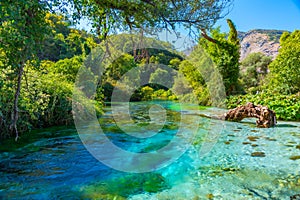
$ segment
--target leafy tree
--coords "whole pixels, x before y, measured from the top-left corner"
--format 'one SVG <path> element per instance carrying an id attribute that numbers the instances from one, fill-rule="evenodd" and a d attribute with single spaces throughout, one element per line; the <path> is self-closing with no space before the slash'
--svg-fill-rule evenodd
<path id="1" fill-rule="evenodd" d="M 53 64 L 53 67 L 52 67 L 47 70 L 52 70 L 50 71 L 56 74 L 60 74 L 64 76 L 69 82 L 74 83 L 77 75 L 77 73 L 80 67 L 82 67 L 83 63 L 83 56 L 75 56 L 69 59 L 67 58 L 59 61 Z"/>
<path id="2" fill-rule="evenodd" d="M 157 84 L 164 84 L 164 87 L 171 88 L 171 87 L 173 84 L 173 78 L 171 73 L 170 73 L 166 70 L 159 68 L 156 71 L 150 75 L 150 79 L 148 80 L 152 83 Z"/>
<path id="3" fill-rule="evenodd" d="M 179 72 L 181 72 L 186 78 L 190 83 L 193 88 L 197 88 L 198 86 L 206 84 L 202 76 L 198 70 L 197 70 L 195 66 L 192 65 L 189 61 L 185 60 L 184 61 L 183 60 L 179 66 Z"/>
<path id="4" fill-rule="evenodd" d="M 57 61 L 61 59 L 70 58 L 76 55 L 85 55 L 89 54 L 92 48 L 96 47 L 98 41 L 94 38 L 96 37 L 83 31 L 81 31 L 71 28 L 71 22 L 65 17 L 61 15 L 57 15 L 49 13 L 46 13 L 45 20 L 50 26 L 51 30 L 45 37 L 41 44 L 41 48 L 39 49 L 38 56 L 39 60 L 46 60 Z"/>
<path id="5" fill-rule="evenodd" d="M 125 54 L 115 60 L 111 65 L 106 67 L 106 71 L 105 73 L 108 80 L 113 80 L 114 82 L 118 80 L 128 71 L 133 68 L 137 66 L 137 65 L 133 57 L 134 56 L 132 56 L 128 54 Z"/>
<path id="6" fill-rule="evenodd" d="M 194 90 L 193 89 L 186 80 L 183 74 L 179 72 L 178 77 L 175 78 L 174 84 L 172 88 L 173 91 L 178 94 L 185 95 L 190 93 Z"/>
<path id="7" fill-rule="evenodd" d="M 169 65 L 171 67 L 176 70 L 180 69 L 179 68 L 179 64 L 180 66 L 181 60 L 178 58 L 174 58 L 170 60 Z"/>
<path id="8" fill-rule="evenodd" d="M 122 0 L 118 1 L 104 0 L 100 1 L 94 0 L 87 1 L 81 0 L 72 1 L 73 11 L 73 18 L 78 19 L 82 16 L 88 17 L 93 23 L 95 32 L 105 38 L 109 32 L 115 32 L 140 29 L 147 30 L 153 33 L 162 28 L 166 28 L 170 30 L 176 30 L 177 26 L 175 25 L 181 25 L 188 29 L 200 30 L 200 28 L 209 29 L 219 19 L 229 11 L 225 10 L 231 5 L 232 0 L 190 0 L 186 1 L 182 0 L 175 1 L 171 0 L 159 1 L 161 0 L 146 0 L 136 1 Z M 57 0 L 53 0 L 54 4 L 59 7 L 65 7 L 66 11 L 69 9 L 68 5 L 64 5 L 64 3 Z"/>
<path id="9" fill-rule="evenodd" d="M 240 69 L 241 78 L 243 86 L 247 89 L 259 86 L 262 82 L 268 72 L 268 65 L 272 62 L 272 58 L 265 55 L 259 52 L 255 52 L 257 53 L 252 53 L 247 56 L 241 63 Z"/>
<path id="10" fill-rule="evenodd" d="M 221 33 L 219 28 L 215 29 L 211 31 L 211 37 L 207 35 L 206 31 L 202 29 L 202 34 L 203 38 L 200 39 L 199 43 L 206 51 L 210 56 L 213 61 L 217 66 L 219 71 L 222 75 L 227 95 L 238 93 L 239 62 L 240 55 L 239 50 L 240 49 L 239 40 L 237 36 L 237 32 L 234 25 L 231 20 L 228 19 L 227 22 L 230 29 L 229 34 Z"/>
<path id="11" fill-rule="evenodd" d="M 179 68 L 179 73 L 177 78 L 176 76 L 175 82 L 173 86 L 173 90 L 183 95 L 180 97 L 183 101 L 192 102 L 197 102 L 202 105 L 209 105 L 210 103 L 210 98 L 209 93 L 204 80 L 202 76 L 195 66 L 192 65 L 189 61 L 185 60 L 180 63 Z"/>
<path id="12" fill-rule="evenodd" d="M 268 76 L 269 80 L 266 84 L 269 91 L 281 93 L 286 94 L 292 94 L 296 93 L 300 91 L 300 62 L 299 58 L 300 52 L 300 31 L 297 30 L 292 33 L 288 33 L 286 32 L 281 36 L 280 40 L 280 44 L 281 48 L 279 49 L 279 53 L 275 60 L 269 65 L 270 72 Z"/>
<path id="13" fill-rule="evenodd" d="M 4 53 L 6 58 L 4 65 L 6 66 L 10 66 L 15 76 L 13 76 L 15 90 L 13 100 L 13 106 L 11 112 L 11 132 L 16 135 L 16 141 L 18 138 L 18 134 L 17 123 L 19 115 L 18 103 L 21 89 L 21 85 L 24 69 L 28 61 L 37 59 L 36 54 L 40 41 L 42 41 L 47 31 L 47 26 L 44 17 L 46 13 L 46 4 L 35 0 L 30 0 L 26 1 L 1 1 L 0 6 L 0 24 L 1 22 L 0 31 L 0 48 Z"/>

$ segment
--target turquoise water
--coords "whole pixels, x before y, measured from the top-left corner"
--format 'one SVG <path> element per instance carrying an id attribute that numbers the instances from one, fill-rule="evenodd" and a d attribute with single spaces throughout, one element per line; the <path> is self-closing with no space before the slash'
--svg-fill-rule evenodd
<path id="1" fill-rule="evenodd" d="M 255 128 L 255 119 L 248 119 L 241 123 L 227 122 L 200 117 L 204 115 L 217 116 L 225 112 L 225 110 L 215 108 L 199 109 L 194 105 L 181 105 L 171 102 L 153 102 L 160 103 L 166 110 L 167 117 L 165 124 L 159 133 L 149 138 L 137 138 L 126 134 L 114 123 L 110 107 L 105 108 L 105 113 L 99 121 L 107 137 L 116 145 L 128 151 L 139 153 L 155 152 L 162 148 L 176 138 L 191 135 L 190 145 L 179 158 L 174 160 L 171 164 L 157 170 L 146 173 L 128 173 L 115 170 L 106 166 L 97 160 L 87 151 L 75 129 L 63 130 L 73 132 L 73 135 L 53 138 L 45 138 L 12 152 L 1 152 L 0 157 L 0 199 L 159 199 L 289 199 L 293 195 L 300 194 L 300 123 L 279 121 L 275 128 L 265 129 Z M 151 121 L 147 110 L 153 103 L 140 102 L 131 104 L 131 114 L 136 127 L 124 121 L 123 126 L 127 126 L 136 132 L 148 133 L 155 124 Z M 189 120 L 197 120 L 198 125 L 196 133 L 189 132 L 195 123 Z M 187 127 L 185 132 L 178 135 L 177 132 L 180 127 Z M 176 155 L 174 148 L 169 155 Z M 95 133 L 86 133 L 93 137 Z M 136 163 L 128 158 L 128 162 Z M 109 153 L 109 149 L 102 154 Z"/>

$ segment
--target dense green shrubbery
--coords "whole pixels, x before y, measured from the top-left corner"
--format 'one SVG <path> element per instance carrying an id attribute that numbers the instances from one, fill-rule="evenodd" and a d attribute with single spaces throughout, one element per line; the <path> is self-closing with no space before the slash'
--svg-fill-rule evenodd
<path id="1" fill-rule="evenodd" d="M 14 136 L 16 132 L 11 128 L 15 128 L 21 133 L 32 129 L 58 125 L 73 124 L 72 109 L 72 94 L 75 80 L 78 70 L 82 65 L 85 57 L 97 44 L 93 35 L 71 28 L 70 23 L 61 16 L 54 15 L 49 13 L 44 13 L 40 20 L 45 23 L 48 33 L 46 37 L 36 45 L 35 43 L 28 43 L 25 49 L 34 46 L 38 46 L 28 53 L 28 56 L 18 47 L 19 43 L 12 43 L 12 39 L 8 37 L 11 30 L 10 26 L 0 28 L 0 33 L 1 37 L 6 39 L 1 46 L 0 52 L 0 139 Z M 102 98 L 101 94 L 96 94 L 100 103 L 96 103 L 97 107 L 101 107 L 101 102 Z M 18 98 L 15 95 L 19 84 L 20 86 L 20 92 Z M 21 61 L 17 62 L 17 52 L 21 55 Z M 18 99 L 17 105 L 17 109 L 14 108 L 14 100 Z M 13 116 L 14 110 L 18 110 L 18 114 Z M 19 33 L 24 34 L 24 30 Z M 21 74 L 21 69 L 25 70 Z M 13 125 L 16 120 L 16 126 Z"/>
<path id="2" fill-rule="evenodd" d="M 200 39 L 199 42 L 200 46 L 205 49 L 218 69 L 220 74 L 222 75 L 223 83 L 225 87 L 226 93 L 228 95 L 240 93 L 238 83 L 239 69 L 239 65 L 240 51 L 239 53 L 240 45 L 235 26 L 232 21 L 228 19 L 227 22 L 230 29 L 229 33 L 221 33 L 219 28 L 211 31 L 212 38 L 209 40 L 205 37 Z M 201 34 L 204 35 L 206 34 Z"/>
<path id="3" fill-rule="evenodd" d="M 266 83 L 266 88 L 270 91 L 275 92 L 281 94 L 294 94 L 300 91 L 300 61 L 299 57 L 300 53 L 300 31 L 298 29 L 292 33 L 284 32 L 280 39 L 280 44 L 281 48 L 279 49 L 279 53 L 275 60 L 269 65 L 270 72 L 268 75 Z"/>
<path id="4" fill-rule="evenodd" d="M 24 132 L 33 128 L 45 127 L 53 125 L 66 124 L 70 124 L 72 119 L 71 112 L 72 82 L 68 81 L 66 77 L 61 74 L 52 72 L 54 63 L 48 61 L 42 63 L 39 70 L 29 64 L 25 67 L 26 74 L 23 79 L 20 93 L 19 106 L 19 113 L 18 128 L 20 132 Z M 13 105 L 13 93 L 14 85 L 12 81 L 4 78 L 2 79 L 2 87 L 0 87 L 0 92 L 2 97 L 0 100 L 0 121 L 1 125 L 0 127 L 1 137 L 9 137 L 9 130 L 11 122 L 10 112 Z M 1 75 L 7 78 L 9 71 L 7 69 L 3 69 Z"/>
<path id="5" fill-rule="evenodd" d="M 251 93 L 255 93 L 259 90 L 259 86 L 262 85 L 265 78 L 268 73 L 268 65 L 272 62 L 272 58 L 264 55 L 265 54 L 258 52 L 254 52 L 256 53 L 251 53 L 241 62 L 240 69 L 240 78 L 241 84 L 246 91 L 246 92 Z"/>
<path id="6" fill-rule="evenodd" d="M 300 121 L 300 93 L 295 94 L 291 95 L 284 95 L 265 93 L 261 93 L 256 95 L 246 94 L 248 95 L 230 96 L 227 100 L 227 107 L 230 108 L 234 108 L 240 105 L 244 105 L 248 102 L 251 102 L 257 105 L 258 104 L 266 106 L 275 111 L 277 119 L 282 120 L 287 120 Z"/>

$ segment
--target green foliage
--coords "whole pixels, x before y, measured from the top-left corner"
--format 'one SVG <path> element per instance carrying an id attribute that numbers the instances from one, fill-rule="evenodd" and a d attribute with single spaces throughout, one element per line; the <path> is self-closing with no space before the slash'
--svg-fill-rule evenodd
<path id="1" fill-rule="evenodd" d="M 174 100 L 178 100 L 178 98 L 174 93 L 173 94 L 171 90 L 166 90 L 160 89 L 158 90 L 153 92 L 152 96 L 151 98 L 155 100 L 168 100 L 172 101 Z"/>
<path id="2" fill-rule="evenodd" d="M 231 20 L 227 20 L 228 26 L 229 24 L 230 31 L 228 35 L 225 33 L 221 33 L 219 28 L 215 29 L 211 31 L 212 40 L 215 42 L 210 41 L 205 38 L 200 39 L 199 43 L 206 51 L 210 56 L 213 61 L 217 66 L 223 78 L 224 86 L 225 84 L 226 94 L 228 95 L 232 94 L 239 93 L 238 88 L 239 66 L 239 61 L 240 55 L 239 51 L 240 47 L 238 38 L 237 37 L 237 33 L 234 25 Z"/>
<path id="3" fill-rule="evenodd" d="M 45 110 L 44 112 L 38 112 L 41 116 L 41 123 L 38 124 L 44 124 L 44 126 L 48 126 L 62 124 L 68 124 L 72 123 L 71 107 L 71 103 L 73 87 L 73 83 L 70 75 L 65 72 L 65 74 L 56 72 L 56 68 L 59 69 L 61 64 L 62 65 L 67 68 L 71 68 L 72 67 L 67 67 L 63 61 L 59 63 L 52 63 L 46 61 L 41 65 L 41 69 L 38 71 L 32 71 L 29 75 L 32 79 L 32 83 L 36 79 L 38 79 L 39 84 L 37 84 L 36 91 L 48 96 L 48 101 L 44 104 Z M 70 63 L 71 66 L 74 63 Z M 39 79 L 36 77 L 41 77 Z M 29 88 L 34 88 L 33 86 Z"/>
<path id="4" fill-rule="evenodd" d="M 269 30 L 259 29 L 257 30 L 261 33 L 267 34 L 269 37 L 269 39 L 270 41 L 279 42 L 282 35 L 285 31 L 281 30 Z"/>
<path id="5" fill-rule="evenodd" d="M 205 82 L 202 76 L 198 70 L 197 70 L 195 66 L 192 65 L 189 61 L 185 60 L 186 61 L 182 61 L 179 66 L 179 72 L 181 72 L 186 78 L 190 83 L 193 88 L 199 87 L 200 85 L 204 85 L 205 83 Z"/>
<path id="6" fill-rule="evenodd" d="M 48 30 L 49 30 L 46 21 L 44 20 L 45 12 L 45 5 L 41 4 L 37 1 L 33 0 L 27 1 L 1 1 L 0 6 L 0 42 L 0 48 L 4 53 L 7 59 L 7 64 L 12 66 L 14 69 L 19 68 L 20 63 L 24 63 L 28 60 L 35 58 L 35 54 L 40 47 L 39 44 L 43 39 Z"/>
<path id="7" fill-rule="evenodd" d="M 176 62 L 174 59 L 176 59 L 180 62 L 181 59 L 182 61 L 182 56 L 180 56 L 180 53 L 173 50 L 173 48 L 169 50 L 167 50 L 151 49 L 147 49 L 148 53 L 151 57 L 150 58 L 149 63 L 153 63 L 158 64 L 168 65 L 171 61 L 172 60 Z M 178 61 L 177 64 L 179 64 Z"/>
<path id="8" fill-rule="evenodd" d="M 96 47 L 98 41 L 94 38 L 96 37 L 83 31 L 76 30 L 70 27 L 71 22 L 61 15 L 58 15 L 47 13 L 45 17 L 45 21 L 50 25 L 51 29 L 44 39 L 40 45 L 41 47 L 38 53 L 38 58 L 41 60 L 46 60 L 57 61 L 61 59 L 70 58 L 76 55 L 85 55 L 89 54 L 92 48 Z"/>
<path id="9" fill-rule="evenodd" d="M 189 102 L 198 103 L 201 105 L 210 105 L 210 96 L 204 80 L 198 69 L 190 63 L 191 62 L 185 60 L 180 63 L 179 68 L 179 72 L 178 76 L 175 80 L 174 86 L 173 87 L 174 91 L 178 92 L 178 94 L 181 94 L 180 99 L 183 101 Z"/>
<path id="10" fill-rule="evenodd" d="M 174 69 L 177 70 L 179 70 L 179 66 L 181 62 L 182 61 L 178 58 L 173 58 L 175 59 L 171 59 L 169 63 L 169 66 Z"/>
<path id="11" fill-rule="evenodd" d="M 76 76 L 79 69 L 83 64 L 83 56 L 75 56 L 69 59 L 68 58 L 60 60 L 54 64 L 55 65 L 47 70 L 50 70 L 54 73 L 59 75 L 60 73 L 67 81 L 71 82 L 75 82 Z"/>
<path id="12" fill-rule="evenodd" d="M 244 105 L 248 102 L 251 102 L 257 105 L 258 104 L 266 106 L 272 110 L 274 110 L 276 114 L 277 119 L 282 120 L 289 120 L 300 121 L 300 93 L 295 94 L 291 95 L 284 95 L 268 93 L 260 93 L 256 95 L 246 94 L 248 95 L 233 96 L 229 97 L 227 101 L 227 107 L 230 108 L 234 108 L 240 105 Z"/>
<path id="13" fill-rule="evenodd" d="M 228 41 L 229 42 L 237 46 L 241 45 L 240 44 L 240 42 L 238 38 L 238 34 L 235 26 L 233 22 L 229 19 L 227 19 L 227 23 L 229 27 L 230 31 L 229 30 Z"/>
<path id="14" fill-rule="evenodd" d="M 106 70 L 105 75 L 109 81 L 110 80 L 116 81 L 118 80 L 127 72 L 131 69 L 137 66 L 137 65 L 133 57 L 129 54 L 125 54 L 115 60 L 111 65 L 106 67 Z"/>
<path id="15" fill-rule="evenodd" d="M 93 35 L 71 28 L 82 16 L 89 18 L 92 22 L 93 29 L 100 39 L 107 38 L 108 34 L 117 30 L 118 32 L 126 30 L 135 31 L 142 29 L 154 32 L 167 26 L 172 29 L 176 29 L 176 24 L 182 24 L 188 28 L 197 27 L 211 27 L 220 16 L 221 11 L 229 5 L 232 0 L 222 0 L 214 1 L 206 0 L 199 6 L 197 1 L 176 2 L 172 1 L 156 1 L 152 2 L 144 1 L 137 2 L 124 0 L 116 2 L 106 0 L 102 1 L 68 1 L 64 2 L 56 0 L 45 1 L 27 0 L 19 1 L 0 1 L 0 67 L 1 73 L 0 86 L 0 128 L 1 136 L 8 136 L 10 124 L 18 138 L 18 129 L 22 132 L 30 129 L 60 124 L 68 124 L 71 120 L 71 104 L 72 84 L 84 58 L 99 42 Z M 141 63 L 135 63 L 136 57 L 126 54 L 106 69 L 106 87 L 111 89 L 115 82 L 119 78 L 126 72 Z M 171 45 L 165 42 L 159 42 L 149 38 L 146 42 L 156 43 L 156 49 L 147 49 L 149 57 L 153 56 L 155 61 L 168 65 L 173 58 L 183 59 L 176 53 Z M 102 93 L 105 86 L 97 88 L 96 100 L 97 108 L 101 107 Z M 131 44 L 122 44 L 121 47 L 132 48 Z M 124 84 L 129 84 L 130 80 L 125 80 Z M 153 80 L 159 78 L 153 75 Z M 135 56 L 134 52 L 128 52 Z M 153 67 L 153 72 L 157 69 Z"/>
<path id="16" fill-rule="evenodd" d="M 256 92 L 258 88 L 256 89 L 259 85 L 261 85 L 268 72 L 268 65 L 272 62 L 272 58 L 265 55 L 259 52 L 257 53 L 252 53 L 247 56 L 241 63 L 240 70 L 241 79 L 243 87 L 249 92 L 249 91 Z"/>
<path id="17" fill-rule="evenodd" d="M 0 67 L 0 117 L 0 138 L 5 138 L 10 136 L 9 134 L 10 132 L 9 127 L 11 120 L 11 112 L 13 104 L 12 103 L 13 96 L 14 90 L 13 85 L 14 87 L 14 81 L 12 77 L 14 77 L 14 70 L 11 69 L 11 67 L 4 69 L 1 65 Z"/>
<path id="18" fill-rule="evenodd" d="M 152 95 L 154 91 L 154 89 L 148 86 L 146 86 L 142 88 L 141 91 L 142 100 L 148 100 L 152 99 Z"/>
<path id="19" fill-rule="evenodd" d="M 179 73 L 177 77 L 175 79 L 174 84 L 172 88 L 172 89 L 176 94 L 183 95 L 189 94 L 191 93 L 193 89 L 190 85 L 188 81 L 182 73 Z"/>
<path id="20" fill-rule="evenodd" d="M 23 78 L 22 85 L 20 93 L 19 106 L 20 113 L 19 114 L 18 127 L 21 132 L 35 128 L 63 124 L 69 124 L 72 122 L 71 109 L 72 83 L 67 81 L 66 77 L 60 74 L 51 72 L 54 65 L 54 63 L 48 62 L 43 62 L 40 69 L 36 70 L 34 66 L 31 65 L 31 63 L 27 63 L 25 70 L 26 74 Z M 10 113 L 13 105 L 11 101 L 14 89 L 11 81 L 4 81 L 0 91 L 0 92 L 5 98 L 0 98 L 0 107 L 2 115 L 0 121 L 3 123 L 0 129 L 2 134 L 9 134 L 9 129 Z M 11 71 L 7 70 L 3 70 L 5 76 Z M 0 135 L 3 137 L 7 137 L 9 135 Z"/>
<path id="21" fill-rule="evenodd" d="M 175 30 L 181 25 L 186 28 L 196 30 L 203 27 L 208 28 L 213 26 L 218 19 L 222 18 L 222 11 L 231 5 L 232 0 L 205 0 L 201 1 L 197 0 L 181 0 L 175 1 L 171 0 L 161 1 L 157 0 L 147 1 L 137 1 L 121 0 L 117 1 L 105 0 L 100 1 L 94 0 L 86 1 L 79 0 L 75 1 L 72 1 L 74 9 L 73 10 L 73 16 L 77 21 L 82 15 L 90 19 L 95 32 L 102 38 L 106 38 L 109 33 L 125 32 L 129 30 L 132 31 L 137 31 L 141 30 L 146 31 L 149 33 L 156 33 L 163 28 L 167 28 L 171 30 Z M 63 8 L 67 11 L 70 6 L 70 4 L 56 0 L 52 0 L 56 3 L 57 7 Z"/>
<path id="22" fill-rule="evenodd" d="M 118 85 L 126 93 L 128 89 L 142 84 L 146 84 L 149 82 L 154 82 L 147 85 L 155 91 L 160 89 L 165 90 L 172 87 L 174 78 L 174 70 L 169 67 L 163 66 L 169 64 L 172 59 L 178 66 L 182 58 L 181 54 L 174 50 L 174 48 L 171 44 L 151 38 L 143 38 L 142 44 L 152 46 L 154 48 L 139 49 L 134 52 L 130 50 L 139 42 L 140 38 L 134 35 L 124 34 L 116 36 L 109 36 L 108 39 L 113 41 L 113 46 L 111 46 L 109 50 L 112 55 L 122 52 L 118 49 L 123 49 L 123 51 L 128 52 L 124 54 L 105 67 L 105 72 L 102 78 L 102 86 L 104 94 L 106 100 L 110 100 L 114 88 L 118 81 Z M 138 101 L 144 99 L 151 99 L 147 97 L 143 98 L 143 92 L 140 87 L 131 97 L 131 101 Z M 104 45 L 103 48 L 107 48 Z M 144 52 L 146 56 L 143 56 Z"/>
<path id="23" fill-rule="evenodd" d="M 168 88 L 171 88 L 173 84 L 173 79 L 172 74 L 171 74 L 166 70 L 159 68 L 155 71 L 155 72 L 150 75 L 150 80 L 149 78 L 150 83 L 160 84 L 164 84 L 162 85 Z"/>
<path id="24" fill-rule="evenodd" d="M 12 82 L 14 90 L 14 97 L 10 100 L 13 100 L 13 104 L 9 111 L 12 118 L 5 118 L 5 123 L 7 127 L 10 123 L 10 130 L 11 134 L 15 134 L 17 140 L 19 136 L 18 131 L 17 124 L 19 117 L 19 98 L 21 90 L 22 80 L 25 66 L 32 60 L 37 60 L 36 54 L 40 46 L 38 45 L 43 39 L 47 31 L 48 26 L 44 19 L 46 5 L 34 0 L 28 1 L 1 1 L 0 4 L 0 44 L 0 51 L 2 51 L 5 57 L 2 61 L 4 68 L 8 68 L 13 71 L 11 78 L 15 80 Z M 6 127 L 4 131 L 9 131 Z"/>
<path id="25" fill-rule="evenodd" d="M 300 31 L 298 30 L 291 33 L 284 33 L 281 38 L 280 41 L 281 48 L 279 49 L 279 53 L 275 60 L 269 65 L 270 72 L 268 76 L 268 81 L 266 84 L 266 88 L 270 91 L 277 93 L 284 94 L 294 94 L 300 91 L 300 61 L 299 57 L 300 53 Z"/>
<path id="26" fill-rule="evenodd" d="M 275 60 L 271 62 L 271 59 L 259 53 L 250 54 L 242 63 L 241 77 L 242 81 L 248 92 L 258 93 L 256 95 L 250 94 L 242 96 L 231 96 L 227 101 L 227 107 L 232 108 L 250 102 L 267 106 L 276 112 L 277 119 L 282 120 L 293 120 L 300 121 L 300 62 L 299 58 L 300 52 L 300 31 L 295 31 L 291 33 L 286 32 L 281 35 L 280 42 L 281 48 L 279 49 L 279 53 Z M 267 75 L 268 66 L 270 71 Z"/>
<path id="27" fill-rule="evenodd" d="M 32 63 L 28 62 L 25 68 L 25 76 L 23 77 L 21 91 L 20 91 L 18 128 L 21 133 L 32 129 L 57 125 L 69 125 L 73 124 L 72 109 L 73 84 L 78 70 L 81 66 L 83 61 L 82 57 L 76 56 L 70 59 L 61 60 L 58 62 L 54 63 L 50 61 L 43 61 L 37 69 Z M 0 68 L 1 72 L 0 85 L 1 83 L 0 91 L 1 95 L 0 100 L 0 131 L 1 133 L 0 138 L 4 138 L 9 137 L 10 114 L 13 104 L 11 100 L 13 97 L 13 80 L 8 79 L 13 71 L 10 67 L 6 69 Z M 94 102 L 96 106 L 96 111 L 99 115 L 102 105 L 101 103 L 102 97 L 99 97 L 98 102 Z"/>

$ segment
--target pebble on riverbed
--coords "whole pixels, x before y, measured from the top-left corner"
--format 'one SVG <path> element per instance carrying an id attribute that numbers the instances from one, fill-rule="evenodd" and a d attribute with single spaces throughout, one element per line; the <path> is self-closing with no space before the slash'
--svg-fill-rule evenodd
<path id="1" fill-rule="evenodd" d="M 291 156 L 288 158 L 292 160 L 296 160 L 300 159 L 300 155 L 295 155 L 297 156 Z"/>
<path id="2" fill-rule="evenodd" d="M 275 138 L 265 137 L 266 140 L 271 141 L 277 141 Z"/>
<path id="3" fill-rule="evenodd" d="M 244 142 L 241 144 L 245 145 L 252 144 L 249 142 Z"/>
<path id="4" fill-rule="evenodd" d="M 259 140 L 259 137 L 255 136 L 248 136 L 248 138 L 247 136 L 248 140 L 253 141 L 257 141 L 258 138 Z"/>
<path id="5" fill-rule="evenodd" d="M 265 157 L 265 153 L 263 152 L 254 152 L 250 154 L 252 155 L 250 156 L 255 157 Z"/>

